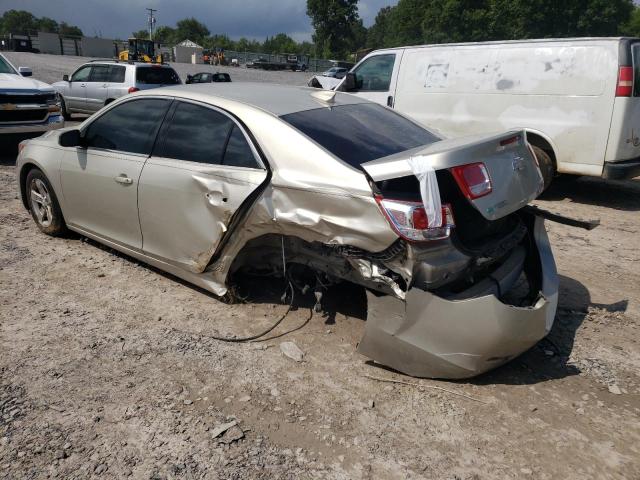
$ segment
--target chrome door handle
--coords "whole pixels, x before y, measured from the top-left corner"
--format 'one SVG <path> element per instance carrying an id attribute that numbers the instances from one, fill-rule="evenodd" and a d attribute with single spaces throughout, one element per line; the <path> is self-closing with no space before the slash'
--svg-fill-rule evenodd
<path id="1" fill-rule="evenodd" d="M 123 174 L 121 175 L 113 178 L 118 183 L 126 185 L 129 185 L 133 183 L 133 180 L 125 175 Z"/>

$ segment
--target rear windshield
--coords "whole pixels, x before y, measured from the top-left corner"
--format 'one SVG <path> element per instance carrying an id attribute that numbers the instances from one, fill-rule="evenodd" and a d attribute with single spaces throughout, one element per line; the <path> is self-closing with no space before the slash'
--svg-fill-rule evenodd
<path id="1" fill-rule="evenodd" d="M 376 104 L 361 104 L 343 105 L 330 108 L 321 108 L 285 115 L 281 118 L 309 137 L 338 158 L 351 165 L 357 167 L 363 163 L 431 143 L 440 140 L 437 136 L 390 110 Z"/>
<path id="2" fill-rule="evenodd" d="M 138 67 L 136 71 L 136 79 L 137 83 L 159 85 L 165 85 L 180 84 L 181 81 L 178 75 L 172 68 L 160 67 L 155 67 Z"/>

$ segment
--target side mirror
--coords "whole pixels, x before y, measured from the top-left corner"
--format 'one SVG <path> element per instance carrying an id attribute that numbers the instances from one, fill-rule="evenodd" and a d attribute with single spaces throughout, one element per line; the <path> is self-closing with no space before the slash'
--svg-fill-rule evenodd
<path id="1" fill-rule="evenodd" d="M 27 67 L 19 67 L 19 69 L 18 70 L 20 75 L 24 77 L 29 77 L 33 75 L 31 68 Z"/>
<path id="2" fill-rule="evenodd" d="M 79 129 L 74 129 L 73 130 L 69 130 L 63 133 L 59 137 L 59 142 L 60 146 L 67 147 L 84 147 L 84 140 Z"/>
<path id="3" fill-rule="evenodd" d="M 345 75 L 344 86 L 344 91 L 348 92 L 357 90 L 357 81 L 356 74 L 351 72 L 349 72 Z"/>
<path id="4" fill-rule="evenodd" d="M 65 74 L 64 76 L 63 74 L 63 81 L 65 81 L 69 82 L 69 75 Z"/>
<path id="5" fill-rule="evenodd" d="M 191 84 L 193 79 L 193 76 L 188 74 L 185 81 L 185 84 Z"/>

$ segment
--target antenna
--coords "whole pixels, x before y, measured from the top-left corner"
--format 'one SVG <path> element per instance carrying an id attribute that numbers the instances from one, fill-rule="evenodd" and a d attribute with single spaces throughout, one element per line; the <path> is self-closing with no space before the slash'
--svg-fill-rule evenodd
<path id="1" fill-rule="evenodd" d="M 147 8 L 146 9 L 148 12 L 148 22 L 149 36 L 149 40 L 153 40 L 153 31 L 156 21 L 156 19 L 153 13 L 158 11 L 157 9 Z"/>

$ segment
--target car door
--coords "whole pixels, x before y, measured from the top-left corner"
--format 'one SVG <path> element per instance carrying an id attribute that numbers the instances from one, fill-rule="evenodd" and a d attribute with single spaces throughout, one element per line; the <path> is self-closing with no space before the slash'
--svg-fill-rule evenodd
<path id="1" fill-rule="evenodd" d="M 140 179 L 138 204 L 143 240 L 143 251 L 152 256 L 194 272 L 203 272 L 225 233 L 234 214 L 247 199 L 266 179 L 268 173 L 243 128 L 225 112 L 209 105 L 193 102 L 175 101 L 165 121 L 153 154 L 145 164 Z"/>
<path id="2" fill-rule="evenodd" d="M 74 72 L 71 77 L 69 82 L 68 91 L 65 97 L 65 101 L 66 105 L 69 110 L 75 110 L 86 111 L 86 90 L 91 71 L 91 65 L 85 65 Z"/>
<path id="3" fill-rule="evenodd" d="M 394 103 L 395 90 L 402 51 L 375 54 L 366 58 L 352 70 L 356 77 L 356 89 L 348 92 L 386 106 L 393 107 Z"/>
<path id="4" fill-rule="evenodd" d="M 89 123 L 81 132 L 84 147 L 66 148 L 61 163 L 61 178 L 65 209 L 65 219 L 69 225 L 131 248 L 141 248 L 142 240 L 138 216 L 137 199 L 138 182 L 144 163 L 149 156 L 160 125 L 171 103 L 171 99 L 146 98 L 131 100 L 115 105 Z"/>
<path id="5" fill-rule="evenodd" d="M 104 106 L 108 94 L 110 65 L 93 65 L 91 68 L 91 72 L 86 89 L 86 104 L 89 111 L 95 112 Z"/>

